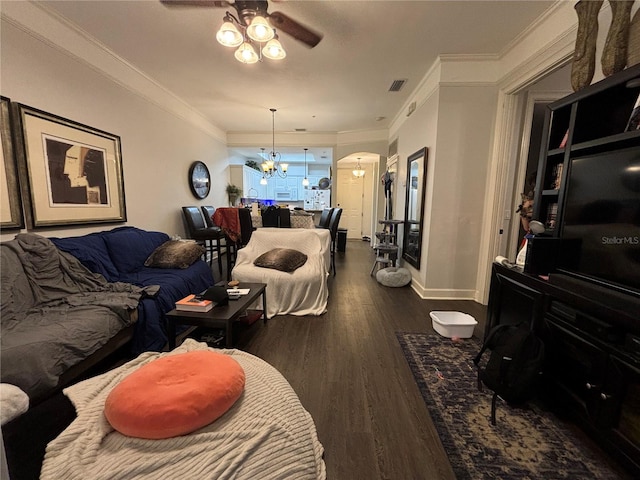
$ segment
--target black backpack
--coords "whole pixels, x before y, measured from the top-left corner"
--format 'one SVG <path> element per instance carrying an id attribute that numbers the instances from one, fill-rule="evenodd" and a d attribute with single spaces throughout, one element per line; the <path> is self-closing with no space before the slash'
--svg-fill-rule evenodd
<path id="1" fill-rule="evenodd" d="M 496 425 L 495 414 L 497 395 L 510 404 L 520 404 L 532 399 L 538 391 L 544 360 L 544 343 L 525 325 L 500 325 L 493 327 L 488 334 L 480 351 L 473 361 L 478 368 L 478 388 L 482 392 L 482 383 L 494 392 L 491 410 L 491 424 Z M 483 354 L 488 348 L 491 352 L 486 365 L 480 367 L 480 361 Z"/>

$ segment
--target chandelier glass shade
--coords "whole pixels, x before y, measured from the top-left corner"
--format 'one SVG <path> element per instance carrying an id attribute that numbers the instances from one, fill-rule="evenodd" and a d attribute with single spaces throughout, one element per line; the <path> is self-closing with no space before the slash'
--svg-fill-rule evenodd
<path id="1" fill-rule="evenodd" d="M 360 158 L 358 158 L 357 163 L 355 168 L 352 172 L 355 177 L 363 177 L 365 174 L 365 170 L 361 167 L 360 162 Z"/>
<path id="2" fill-rule="evenodd" d="M 265 148 L 261 148 L 263 161 L 261 165 L 263 172 L 263 179 L 271 178 L 277 175 L 282 178 L 287 177 L 288 163 L 280 163 L 281 155 L 275 148 L 275 115 L 276 109 L 271 108 L 272 116 L 272 149 L 266 156 L 264 152 Z"/>
<path id="3" fill-rule="evenodd" d="M 236 51 L 234 55 L 236 59 L 242 63 L 249 64 L 255 63 L 259 61 L 259 57 L 254 48 L 253 45 L 245 41 Z"/>
<path id="4" fill-rule="evenodd" d="M 256 15 L 251 22 L 251 23 L 246 29 L 247 35 L 253 40 L 262 43 L 266 42 L 270 40 L 274 37 L 274 31 L 272 27 L 268 24 L 266 19 L 260 15 Z"/>
<path id="5" fill-rule="evenodd" d="M 278 60 L 282 59 L 286 57 L 286 53 L 284 49 L 278 39 L 277 34 L 273 39 L 269 40 L 262 50 L 262 54 L 267 58 L 274 60 Z"/>
<path id="6" fill-rule="evenodd" d="M 216 36 L 217 41 L 223 45 L 229 47 L 237 47 L 243 43 L 243 36 L 237 28 L 233 23 L 229 21 L 225 21 L 217 33 Z"/>
<path id="7" fill-rule="evenodd" d="M 233 48 L 238 47 L 234 55 L 237 60 L 243 63 L 251 64 L 262 60 L 262 56 L 273 60 L 279 60 L 286 57 L 286 53 L 279 40 L 274 28 L 271 27 L 266 18 L 261 15 L 257 14 L 253 17 L 248 25 L 244 24 L 230 12 L 226 12 L 222 25 L 216 35 L 217 41 L 224 46 Z M 248 18 L 243 16 L 244 21 L 249 22 Z"/>

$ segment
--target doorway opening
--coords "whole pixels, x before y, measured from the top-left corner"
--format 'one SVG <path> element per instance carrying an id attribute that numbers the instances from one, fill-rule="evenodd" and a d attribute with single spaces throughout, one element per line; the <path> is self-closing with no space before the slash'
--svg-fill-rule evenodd
<path id="1" fill-rule="evenodd" d="M 374 222 L 374 218 L 377 213 L 377 202 L 375 201 L 378 190 L 376 180 L 378 176 L 380 156 L 374 153 L 366 152 L 358 152 L 338 160 L 337 181 L 337 196 L 335 205 L 343 209 L 339 227 L 347 230 L 347 239 L 371 240 Z M 356 176 L 353 172 L 358 164 L 364 172 L 364 176 Z"/>

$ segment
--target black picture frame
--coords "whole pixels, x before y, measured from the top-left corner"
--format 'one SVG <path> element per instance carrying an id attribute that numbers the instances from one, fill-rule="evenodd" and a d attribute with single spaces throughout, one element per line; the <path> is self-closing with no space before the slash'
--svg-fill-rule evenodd
<path id="1" fill-rule="evenodd" d="M 402 258 L 408 263 L 418 270 L 420 270 L 421 251 L 423 228 L 423 221 L 425 206 L 426 177 L 428 161 L 428 151 L 425 146 L 408 157 L 407 162 L 407 167 L 405 209 L 403 244 Z"/>
<path id="2" fill-rule="evenodd" d="M 12 113 L 16 154 L 23 200 L 29 228 L 118 223 L 127 222 L 120 137 L 110 133 L 22 104 L 12 104 Z"/>
<path id="3" fill-rule="evenodd" d="M 2 186 L 0 189 L 0 228 L 5 229 L 19 229 L 24 228 L 24 219 L 15 153 L 13 144 L 12 133 L 13 131 L 10 106 L 11 102 L 9 98 L 0 96 L 0 134 L 1 138 L 0 163 L 0 182 Z"/>

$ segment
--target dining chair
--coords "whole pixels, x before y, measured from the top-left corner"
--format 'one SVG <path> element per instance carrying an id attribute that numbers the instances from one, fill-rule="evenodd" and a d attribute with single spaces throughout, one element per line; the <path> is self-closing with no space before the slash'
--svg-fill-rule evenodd
<path id="1" fill-rule="evenodd" d="M 189 237 L 204 246 L 209 256 L 209 264 L 212 265 L 213 254 L 217 253 L 219 273 L 222 273 L 222 251 L 221 240 L 225 237 L 222 231 L 219 227 L 213 226 L 207 226 L 201 210 L 195 206 L 182 206 L 183 217 L 186 224 Z"/>
<path id="2" fill-rule="evenodd" d="M 263 227 L 279 227 L 279 217 L 278 208 L 272 205 L 262 211 L 262 223 Z"/>
<path id="3" fill-rule="evenodd" d="M 329 228 L 329 224 L 334 208 L 324 208 L 322 211 L 319 221 L 318 225 L 316 225 L 316 228 Z"/>
<path id="4" fill-rule="evenodd" d="M 332 211 L 329 222 L 328 227 L 331 237 L 330 251 L 331 259 L 331 266 L 334 277 L 336 273 L 335 262 L 335 257 L 337 234 L 340 219 L 342 212 L 342 208 L 336 206 Z"/>
<path id="5" fill-rule="evenodd" d="M 235 241 L 226 236 L 225 237 L 225 241 L 227 245 L 228 254 L 227 261 L 227 280 L 231 280 L 231 272 L 236 263 L 237 255 L 237 251 L 247 245 L 252 235 L 254 229 L 251 217 L 251 210 L 247 208 L 237 208 L 238 219 L 240 230 L 240 234 Z"/>
<path id="6" fill-rule="evenodd" d="M 278 221 L 279 219 L 279 225 L 277 225 L 281 228 L 291 228 L 291 211 L 287 208 L 279 208 L 279 216 Z"/>
<path id="7" fill-rule="evenodd" d="M 213 216 L 215 212 L 215 207 L 211 206 L 201 206 L 201 210 L 205 220 L 207 227 L 213 227 L 217 226 L 213 223 Z"/>

